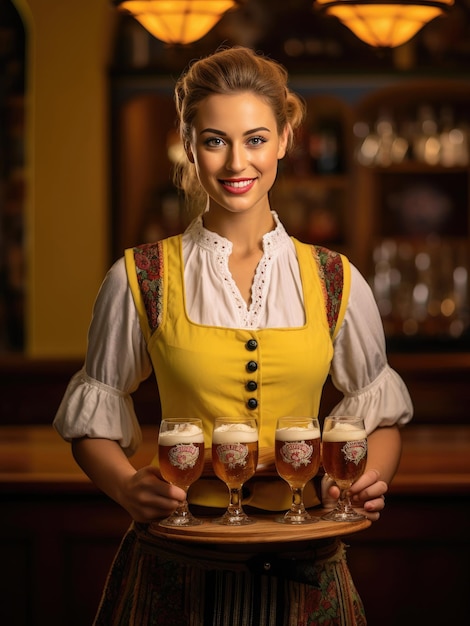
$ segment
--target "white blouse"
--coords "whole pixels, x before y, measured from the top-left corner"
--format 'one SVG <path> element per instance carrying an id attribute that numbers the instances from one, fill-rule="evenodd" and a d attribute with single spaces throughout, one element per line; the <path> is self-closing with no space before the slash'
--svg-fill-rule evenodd
<path id="1" fill-rule="evenodd" d="M 121 257 L 111 268 L 105 278 L 96 300 L 88 336 L 88 346 L 84 367 L 71 379 L 54 421 L 54 426 L 65 440 L 86 436 L 117 440 L 129 456 L 135 451 L 141 440 L 141 433 L 131 395 L 153 371 L 127 279 L 124 261 Z M 253 282 L 251 303 L 248 308 L 227 268 L 232 246 L 230 241 L 204 228 L 200 217 L 196 219 L 183 234 L 184 275 L 188 316 L 196 323 L 234 328 L 255 328 L 299 326 L 304 324 L 303 294 L 299 268 L 293 243 L 275 214 L 276 228 L 263 237 L 263 254 Z M 412 405 L 406 386 L 400 377 L 387 363 L 382 323 L 370 288 L 356 268 L 352 266 L 350 295 L 344 320 L 334 343 L 334 353 L 330 373 L 334 384 L 345 396 L 334 410 L 338 414 L 364 414 L 368 433 L 380 426 L 408 423 L 412 416 Z"/>

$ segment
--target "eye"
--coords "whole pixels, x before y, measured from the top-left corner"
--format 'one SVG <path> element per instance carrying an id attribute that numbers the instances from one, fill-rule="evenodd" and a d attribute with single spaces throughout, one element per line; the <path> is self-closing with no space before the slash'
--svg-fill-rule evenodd
<path id="1" fill-rule="evenodd" d="M 265 137 L 259 136 L 256 136 L 249 138 L 248 143 L 253 146 L 259 146 L 265 143 L 266 143 L 267 139 Z"/>
<path id="2" fill-rule="evenodd" d="M 219 137 L 210 137 L 205 140 L 204 143 L 205 146 L 216 148 L 224 145 L 224 141 Z"/>

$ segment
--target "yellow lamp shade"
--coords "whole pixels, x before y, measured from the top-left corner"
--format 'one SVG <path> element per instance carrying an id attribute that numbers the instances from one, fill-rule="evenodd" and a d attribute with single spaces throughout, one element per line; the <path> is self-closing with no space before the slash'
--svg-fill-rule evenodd
<path id="1" fill-rule="evenodd" d="M 317 5 L 322 8 L 329 14 L 334 15 L 358 37 L 366 43 L 376 47 L 396 47 L 405 43 L 409 40 L 427 23 L 440 15 L 448 8 L 454 4 L 454 0 L 425 1 L 415 0 L 387 1 L 381 0 L 337 0 L 316 0 Z"/>
<path id="2" fill-rule="evenodd" d="M 237 0 L 175 0 L 171 1 L 163 0 L 125 0 L 116 2 L 119 9 L 130 14 L 137 20 L 155 37 L 170 44 L 186 44 L 191 43 L 203 37 L 220 19 L 225 12 L 237 4 Z"/>

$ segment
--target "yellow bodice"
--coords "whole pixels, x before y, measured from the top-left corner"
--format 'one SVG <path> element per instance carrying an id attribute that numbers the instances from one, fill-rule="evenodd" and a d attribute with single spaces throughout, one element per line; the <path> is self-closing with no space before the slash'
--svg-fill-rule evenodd
<path id="1" fill-rule="evenodd" d="M 159 307 L 157 328 L 153 328 L 149 321 L 148 281 L 137 281 L 135 251 L 125 251 L 128 277 L 158 384 L 163 417 L 187 416 L 201 418 L 203 422 L 206 448 L 210 448 L 212 423 L 215 417 L 243 415 L 257 418 L 259 430 L 259 445 L 265 460 L 274 446 L 274 433 L 277 418 L 281 416 L 317 416 L 323 387 L 334 351 L 326 311 L 324 286 L 312 246 L 294 241 L 299 262 L 305 307 L 306 323 L 301 327 L 250 330 L 215 327 L 194 323 L 187 315 L 185 303 L 184 268 L 181 235 L 160 242 L 159 276 L 152 282 L 153 296 Z M 246 487 L 246 503 L 269 510 L 282 510 L 290 506 L 290 492 L 286 484 L 278 479 L 256 481 L 256 476 Z M 218 479 L 202 479 L 191 488 L 190 500 L 206 506 L 226 506 L 228 489 Z M 343 296 L 336 329 L 340 326 L 347 300 L 344 296 L 349 283 L 349 266 L 343 257 Z M 308 506 L 318 503 L 312 485 L 304 492 Z"/>

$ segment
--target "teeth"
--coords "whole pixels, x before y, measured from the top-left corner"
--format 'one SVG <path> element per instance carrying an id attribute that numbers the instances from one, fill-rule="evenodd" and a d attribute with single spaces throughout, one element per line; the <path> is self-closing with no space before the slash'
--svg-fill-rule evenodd
<path id="1" fill-rule="evenodd" d="M 224 181 L 224 184 L 230 186 L 237 188 L 242 188 L 247 186 L 251 184 L 252 183 L 252 179 L 249 180 L 233 182 L 229 181 Z"/>

